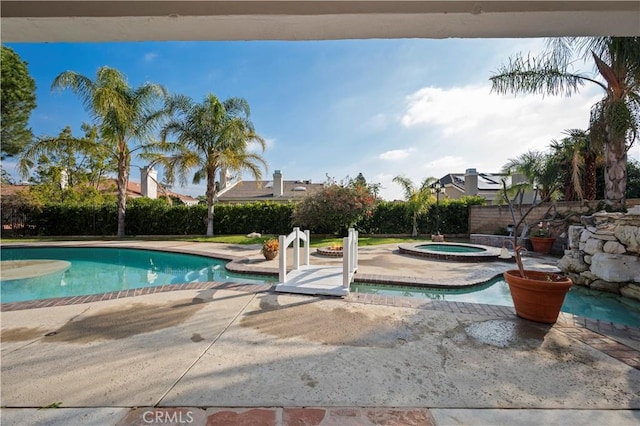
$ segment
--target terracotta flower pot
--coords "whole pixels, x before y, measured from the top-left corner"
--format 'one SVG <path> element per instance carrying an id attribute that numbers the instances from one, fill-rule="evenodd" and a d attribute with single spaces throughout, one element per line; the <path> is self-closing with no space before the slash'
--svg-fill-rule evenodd
<path id="1" fill-rule="evenodd" d="M 530 237 L 530 238 L 534 251 L 540 253 L 547 254 L 551 252 L 553 245 L 556 239 L 552 237 L 534 237 Z"/>
<path id="2" fill-rule="evenodd" d="M 559 314 L 566 295 L 572 285 L 572 280 L 559 274 L 537 271 L 525 271 L 526 278 L 522 278 L 518 270 L 505 271 L 503 275 L 509 286 L 514 305 L 517 315 L 523 318 L 538 322 L 547 323 L 555 323 Z"/>
<path id="3" fill-rule="evenodd" d="M 271 260 L 275 258 L 278 254 L 278 251 L 265 250 L 264 249 L 263 254 L 266 260 Z"/>

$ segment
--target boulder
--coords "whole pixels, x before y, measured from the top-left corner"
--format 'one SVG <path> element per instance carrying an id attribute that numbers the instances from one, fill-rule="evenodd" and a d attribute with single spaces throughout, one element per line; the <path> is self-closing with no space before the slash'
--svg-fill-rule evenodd
<path id="1" fill-rule="evenodd" d="M 618 254 L 624 254 L 626 251 L 625 246 L 616 241 L 606 241 L 603 246 L 603 253 Z"/>
<path id="2" fill-rule="evenodd" d="M 621 283 L 617 283 L 601 280 L 599 279 L 592 282 L 589 286 L 591 289 L 601 291 L 617 294 L 620 294 Z"/>
<path id="3" fill-rule="evenodd" d="M 618 225 L 615 230 L 615 235 L 620 242 L 626 246 L 626 250 L 631 252 L 640 253 L 640 227 L 628 225 Z"/>
<path id="4" fill-rule="evenodd" d="M 588 286 L 588 285 L 590 281 L 583 277 L 582 275 L 569 272 L 564 272 L 562 273 L 572 280 L 573 284 L 583 286 Z"/>
<path id="5" fill-rule="evenodd" d="M 584 216 L 584 215 L 580 217 L 580 223 L 586 226 L 591 226 L 595 225 L 595 222 L 592 216 Z"/>
<path id="6" fill-rule="evenodd" d="M 592 238 L 585 242 L 583 250 L 586 254 L 594 255 L 603 251 L 604 241 L 598 239 Z"/>
<path id="7" fill-rule="evenodd" d="M 581 242 L 585 242 L 592 238 L 594 234 L 594 233 L 590 231 L 587 229 L 586 229 L 581 233 L 579 241 Z"/>
<path id="8" fill-rule="evenodd" d="M 620 254 L 598 253 L 593 255 L 590 270 L 594 275 L 603 280 L 613 282 L 640 282 L 640 257 Z"/>
<path id="9" fill-rule="evenodd" d="M 565 272 L 580 273 L 589 270 L 589 265 L 585 263 L 582 259 L 578 258 L 568 257 L 570 256 L 565 256 L 558 261 L 558 267 L 561 271 Z"/>
<path id="10" fill-rule="evenodd" d="M 584 255 L 583 259 L 585 263 L 588 263 L 586 264 L 591 265 L 592 261 L 592 256 L 588 255 Z"/>
<path id="11" fill-rule="evenodd" d="M 628 285 L 621 287 L 620 292 L 623 296 L 639 301 L 640 301 L 640 285 L 632 283 L 629 283 Z"/>
<path id="12" fill-rule="evenodd" d="M 569 248 L 574 249 L 578 249 L 581 235 L 585 228 L 584 226 L 577 225 L 573 225 L 568 227 L 568 244 Z"/>

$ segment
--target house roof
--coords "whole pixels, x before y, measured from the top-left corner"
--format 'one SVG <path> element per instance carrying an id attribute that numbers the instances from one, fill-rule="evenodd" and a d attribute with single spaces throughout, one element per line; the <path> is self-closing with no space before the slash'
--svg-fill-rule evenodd
<path id="1" fill-rule="evenodd" d="M 0 196 L 9 196 L 14 195 L 19 191 L 27 189 L 32 185 L 6 185 L 4 184 L 0 186 Z M 187 195 L 179 194 L 169 190 L 162 190 L 159 186 L 158 191 L 158 195 L 165 195 L 176 197 L 186 203 L 198 203 L 197 199 Z M 141 185 L 139 182 L 129 181 L 127 187 L 127 195 L 135 198 L 142 197 L 141 189 Z M 101 183 L 99 187 L 100 191 L 107 192 L 115 191 L 116 187 L 116 179 L 107 179 L 105 182 Z"/>
<path id="2" fill-rule="evenodd" d="M 9 196 L 14 195 L 19 191 L 26 189 L 30 186 L 28 185 L 15 185 L 4 184 L 0 185 L 0 196 Z"/>
<path id="3" fill-rule="evenodd" d="M 321 183 L 313 183 L 307 180 L 283 180 L 283 195 L 278 197 L 274 197 L 273 181 L 262 180 L 260 181 L 240 181 L 236 182 L 218 194 L 218 201 L 267 201 L 300 200 L 308 195 L 318 193 L 325 185 Z"/>

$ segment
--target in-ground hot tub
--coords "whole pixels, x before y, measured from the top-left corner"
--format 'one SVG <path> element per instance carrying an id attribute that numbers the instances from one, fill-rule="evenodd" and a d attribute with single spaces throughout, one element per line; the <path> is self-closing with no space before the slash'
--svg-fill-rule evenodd
<path id="1" fill-rule="evenodd" d="M 404 254 L 438 260 L 462 262 L 484 262 L 503 261 L 508 259 L 499 259 L 501 248 L 472 244 L 439 242 L 437 243 L 425 243 L 403 244 L 399 245 L 399 253 Z"/>

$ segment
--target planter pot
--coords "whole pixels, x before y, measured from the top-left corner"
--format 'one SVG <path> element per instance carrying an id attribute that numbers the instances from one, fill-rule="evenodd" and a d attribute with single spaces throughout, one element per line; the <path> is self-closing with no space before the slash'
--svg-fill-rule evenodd
<path id="1" fill-rule="evenodd" d="M 559 314 L 566 295 L 572 285 L 572 280 L 559 274 L 537 271 L 525 271 L 526 278 L 522 278 L 518 270 L 510 270 L 503 273 L 504 277 L 508 284 L 514 304 L 515 309 L 518 316 L 530 320 L 543 323 L 555 323 Z"/>
<path id="2" fill-rule="evenodd" d="M 550 237 L 530 237 L 533 248 L 535 252 L 546 254 L 550 253 L 556 238 Z"/>
<path id="3" fill-rule="evenodd" d="M 278 254 L 278 251 L 264 251 L 262 252 L 266 260 L 271 260 L 275 258 Z"/>

